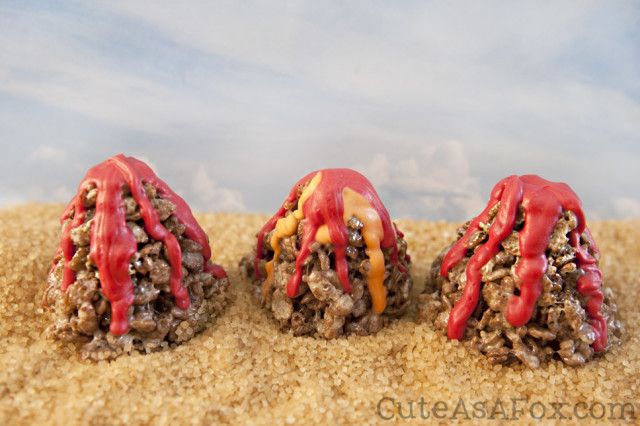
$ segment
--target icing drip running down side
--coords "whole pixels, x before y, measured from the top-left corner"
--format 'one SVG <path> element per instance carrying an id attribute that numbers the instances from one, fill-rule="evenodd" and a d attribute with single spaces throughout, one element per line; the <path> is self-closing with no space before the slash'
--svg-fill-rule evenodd
<path id="1" fill-rule="evenodd" d="M 125 334 L 129 331 L 128 311 L 134 301 L 134 287 L 129 273 L 130 261 L 137 250 L 137 244 L 133 233 L 126 224 L 125 210 L 123 196 L 123 186 L 128 186 L 132 195 L 139 207 L 145 230 L 151 238 L 164 243 L 171 268 L 170 289 L 179 308 L 187 309 L 190 304 L 188 291 L 182 285 L 181 249 L 177 238 L 164 227 L 144 190 L 144 184 L 148 183 L 155 187 L 160 197 L 172 202 L 176 207 L 174 215 L 185 227 L 185 236 L 201 245 L 205 264 L 205 271 L 218 278 L 225 278 L 226 274 L 223 268 L 210 262 L 211 251 L 207 235 L 197 223 L 185 201 L 171 190 L 146 164 L 134 158 L 119 154 L 90 169 L 80 184 L 77 193 L 65 210 L 60 220 L 64 226 L 59 251 L 63 258 L 63 268 L 62 291 L 66 290 L 75 281 L 76 275 L 69 265 L 76 249 L 71 238 L 71 230 L 83 224 L 87 215 L 83 202 L 83 195 L 89 187 L 95 186 L 97 193 L 94 217 L 91 222 L 90 243 L 90 257 L 97 267 L 102 291 L 111 304 L 111 315 L 110 332 L 115 335 Z"/>
<path id="2" fill-rule="evenodd" d="M 370 269 L 367 276 L 368 287 L 372 302 L 374 312 L 381 313 L 386 307 L 386 291 L 384 287 L 385 262 L 382 250 L 392 248 L 391 261 L 394 266 L 402 267 L 398 262 L 398 253 L 395 230 L 388 213 L 370 182 L 361 174 L 349 169 L 325 169 L 308 174 L 295 184 L 280 209 L 259 231 L 254 268 L 259 279 L 259 262 L 262 257 L 263 241 L 266 234 L 272 231 L 270 244 L 274 251 L 274 256 L 266 265 L 267 276 L 263 285 L 263 299 L 266 297 L 273 281 L 274 269 L 281 251 L 280 241 L 297 233 L 300 221 L 303 225 L 300 249 L 296 259 L 296 268 L 287 285 L 287 295 L 292 298 L 297 296 L 305 262 L 311 253 L 311 245 L 315 242 L 332 245 L 335 258 L 335 268 L 344 291 L 350 293 L 351 287 L 345 249 L 349 245 L 347 223 L 354 216 L 364 224 L 362 230 L 366 253 L 370 262 Z M 294 206 L 298 207 L 287 216 L 286 212 Z M 300 188 L 304 188 L 303 192 L 298 196 Z"/>
<path id="3" fill-rule="evenodd" d="M 578 227 L 570 232 L 569 239 L 576 252 L 577 266 L 584 272 L 577 282 L 577 290 L 586 299 L 586 311 L 596 337 L 591 347 L 597 352 L 605 350 L 607 342 L 607 326 L 601 311 L 603 296 L 601 289 L 602 276 L 597 264 L 598 250 L 587 227 L 580 200 L 567 184 L 547 181 L 535 175 L 509 176 L 502 180 L 493 188 L 490 201 L 482 213 L 471 221 L 465 233 L 452 247 L 445 256 L 439 273 L 445 278 L 450 270 L 467 255 L 467 244 L 473 234 L 489 221 L 490 211 L 499 203 L 498 212 L 489 230 L 488 240 L 471 256 L 466 267 L 466 283 L 461 298 L 452 308 L 448 322 L 448 336 L 452 339 L 459 339 L 463 337 L 467 322 L 478 304 L 481 289 L 482 267 L 498 253 L 502 242 L 514 229 L 517 214 L 520 206 L 524 209 L 524 227 L 519 233 L 519 244 L 521 257 L 516 268 L 516 274 L 520 281 L 520 295 L 510 295 L 507 305 L 505 315 L 509 323 L 515 327 L 523 326 L 530 320 L 542 290 L 542 278 L 547 269 L 546 249 L 555 225 L 563 211 L 571 211 L 577 216 Z M 581 237 L 586 240 L 593 254 L 580 244 Z"/>

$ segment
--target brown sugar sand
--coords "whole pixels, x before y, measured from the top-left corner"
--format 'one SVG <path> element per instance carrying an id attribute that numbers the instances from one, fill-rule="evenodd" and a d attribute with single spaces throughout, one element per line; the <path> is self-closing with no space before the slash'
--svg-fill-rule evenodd
<path id="1" fill-rule="evenodd" d="M 51 317 L 39 306 L 59 234 L 58 217 L 63 207 L 56 205 L 26 205 L 0 211 L 0 424 L 218 424 L 383 423 L 388 418 L 404 424 L 401 415 L 445 423 L 451 420 L 496 423 L 518 420 L 530 423 L 559 421 L 596 423 L 612 422 L 640 422 L 640 311 L 637 306 L 640 295 L 640 221 L 608 221 L 589 224 L 604 256 L 601 261 L 605 284 L 614 290 L 625 329 L 621 345 L 582 367 L 572 369 L 555 360 L 534 371 L 520 364 L 510 367 L 488 364 L 486 357 L 413 321 L 413 310 L 374 336 L 327 340 L 283 334 L 250 294 L 249 283 L 239 275 L 238 260 L 252 248 L 255 233 L 266 218 L 258 215 L 206 214 L 196 216 L 212 240 L 214 260 L 225 267 L 232 281 L 230 306 L 203 332 L 181 346 L 153 354 L 123 356 L 112 362 L 82 361 L 76 346 L 46 340 L 43 333 Z M 438 252 L 454 238 L 457 224 L 402 220 L 397 223 L 405 233 L 413 263 L 414 295 L 421 293 L 429 265 Z M 552 404 L 562 404 L 558 415 Z M 625 403 L 625 420 L 619 419 Z M 636 419 L 629 418 L 633 407 Z"/>

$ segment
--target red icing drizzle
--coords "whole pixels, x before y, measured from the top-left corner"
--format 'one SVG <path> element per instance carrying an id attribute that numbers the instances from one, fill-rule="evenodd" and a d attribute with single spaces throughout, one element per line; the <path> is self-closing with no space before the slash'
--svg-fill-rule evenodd
<path id="1" fill-rule="evenodd" d="M 504 315 L 513 327 L 524 326 L 531 318 L 536 302 L 542 291 L 542 278 L 547 268 L 546 249 L 555 225 L 563 210 L 572 211 L 577 217 L 578 225 L 569 235 L 570 244 L 576 250 L 577 266 L 585 272 L 577 281 L 577 289 L 586 299 L 586 310 L 596 337 L 591 347 L 597 352 L 605 349 L 607 341 L 606 322 L 601 312 L 603 297 L 601 289 L 602 275 L 596 264 L 597 248 L 587 227 L 580 200 L 568 185 L 545 180 L 535 175 L 509 176 L 501 181 L 492 190 L 490 201 L 482 213 L 472 220 L 463 237 L 456 242 L 443 259 L 440 272 L 445 278 L 451 269 L 467 255 L 467 244 L 472 234 L 480 228 L 480 223 L 488 223 L 490 210 L 500 201 L 499 210 L 489 231 L 489 239 L 472 256 L 466 266 L 466 283 L 462 296 L 452 309 L 448 323 L 448 336 L 452 339 L 462 339 L 468 320 L 478 303 L 482 277 L 481 268 L 498 253 L 502 241 L 511 234 L 514 227 L 519 205 L 523 207 L 525 215 L 524 228 L 519 232 L 520 259 L 516 268 L 516 273 L 520 280 L 520 295 L 511 295 Z M 589 242 L 594 256 L 579 244 L 582 233 Z"/>
<path id="2" fill-rule="evenodd" d="M 137 250 L 136 239 L 126 223 L 123 199 L 123 186 L 127 185 L 139 207 L 145 230 L 150 237 L 165 244 L 171 269 L 170 288 L 179 308 L 187 309 L 190 304 L 188 291 L 182 286 L 181 248 L 176 237 L 164 227 L 144 190 L 143 184 L 148 183 L 154 186 L 161 197 L 174 203 L 176 207 L 174 214 L 185 227 L 185 236 L 201 245 L 205 264 L 205 271 L 218 278 L 225 278 L 226 274 L 223 268 L 210 262 L 211 250 L 207 235 L 197 223 L 185 201 L 171 190 L 146 164 L 134 158 L 120 154 L 90 169 L 80 184 L 77 194 L 67 207 L 61 218 L 62 224 L 73 215 L 71 222 L 64 227 L 59 249 L 63 256 L 64 263 L 62 289 L 66 290 L 75 280 L 75 272 L 68 266 L 76 250 L 71 238 L 71 230 L 85 222 L 86 213 L 81 194 L 91 185 L 97 188 L 97 197 L 94 217 L 91 224 L 90 243 L 90 257 L 98 268 L 101 290 L 111 304 L 111 315 L 110 332 L 116 335 L 126 334 L 129 330 L 128 311 L 134 300 L 134 288 L 129 274 L 130 260 Z"/>
<path id="3" fill-rule="evenodd" d="M 362 174 L 350 169 L 324 169 L 310 173 L 298 181 L 292 188 L 289 194 L 278 211 L 262 228 L 258 233 L 255 266 L 256 274 L 259 278 L 259 261 L 262 257 L 263 241 L 265 235 L 274 229 L 277 221 L 285 215 L 288 209 L 298 201 L 298 188 L 304 187 L 318 172 L 322 172 L 322 178 L 313 192 L 303 205 L 303 210 L 305 219 L 301 244 L 296 260 L 296 269 L 287 286 L 288 297 L 296 297 L 302 277 L 304 263 L 311 252 L 310 246 L 315 240 L 317 230 L 323 225 L 327 225 L 335 257 L 335 269 L 345 292 L 351 293 L 351 286 L 348 275 L 348 266 L 345 250 L 348 245 L 348 229 L 344 222 L 344 209 L 343 190 L 348 187 L 363 196 L 377 212 L 383 227 L 384 237 L 380 244 L 381 248 L 393 248 L 391 259 L 393 266 L 398 265 L 397 247 L 395 230 L 388 213 L 372 185 Z"/>

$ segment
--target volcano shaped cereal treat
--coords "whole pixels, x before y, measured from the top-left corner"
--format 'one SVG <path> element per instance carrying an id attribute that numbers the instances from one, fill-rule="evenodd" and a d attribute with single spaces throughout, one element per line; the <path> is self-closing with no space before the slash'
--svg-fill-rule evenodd
<path id="1" fill-rule="evenodd" d="M 364 176 L 350 169 L 326 169 L 311 173 L 296 183 L 280 209 L 264 226 L 258 234 L 256 252 L 243 260 L 242 266 L 253 279 L 257 298 L 271 311 L 283 330 L 291 330 L 294 335 L 318 335 L 328 339 L 348 333 L 363 335 L 375 333 L 387 324 L 390 318 L 400 316 L 407 308 L 412 281 L 408 271 L 410 262 L 403 236 L 391 221 L 388 213 L 371 184 Z"/>
<path id="2" fill-rule="evenodd" d="M 434 262 L 426 288 L 418 302 L 418 318 L 433 323 L 436 328 L 447 332 L 449 339 L 464 339 L 489 357 L 494 364 L 519 360 L 532 368 L 537 368 L 540 362 L 556 356 L 569 365 L 581 365 L 597 353 L 605 351 L 620 335 L 620 324 L 616 319 L 616 306 L 612 300 L 612 291 L 602 288 L 602 274 L 598 267 L 599 252 L 587 227 L 579 198 L 566 184 L 550 182 L 534 175 L 506 177 L 494 187 L 488 205 L 482 213 L 459 230 L 458 240 L 442 252 Z"/>
<path id="3" fill-rule="evenodd" d="M 50 334 L 64 341 L 83 343 L 82 356 L 94 359 L 111 359 L 134 349 L 149 352 L 188 340 L 205 327 L 210 319 L 223 309 L 228 280 L 224 270 L 210 261 L 211 251 L 207 236 L 197 223 L 185 201 L 177 195 L 142 161 L 118 155 L 90 169 L 61 218 L 63 235 L 49 277 L 44 302 L 54 313 L 54 323 L 48 330 Z"/>

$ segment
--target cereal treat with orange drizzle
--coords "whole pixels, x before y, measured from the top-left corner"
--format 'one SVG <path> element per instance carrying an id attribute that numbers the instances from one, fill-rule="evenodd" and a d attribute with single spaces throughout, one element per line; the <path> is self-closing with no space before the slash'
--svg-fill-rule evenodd
<path id="1" fill-rule="evenodd" d="M 390 220 L 389 215 L 370 182 L 362 175 L 350 169 L 326 169 L 311 173 L 296 183 L 280 209 L 264 226 L 258 234 L 256 251 L 242 259 L 241 266 L 253 280 L 256 297 L 270 311 L 282 330 L 289 330 L 295 335 L 316 335 L 325 338 L 333 338 L 350 333 L 365 335 L 376 333 L 393 318 L 402 315 L 407 308 L 412 281 L 409 271 L 410 261 L 403 235 Z"/>
<path id="2" fill-rule="evenodd" d="M 82 343 L 81 356 L 95 360 L 112 359 L 134 350 L 150 352 L 187 341 L 206 326 L 212 318 L 222 311 L 229 282 L 224 270 L 210 261 L 211 250 L 207 236 L 196 221 L 184 200 L 177 195 L 144 163 L 133 158 L 118 155 L 90 169 L 61 218 L 63 235 L 49 276 L 43 304 L 53 313 L 54 322 L 48 329 L 48 335 L 64 341 Z"/>
<path id="3" fill-rule="evenodd" d="M 459 230 L 458 240 L 439 255 L 434 262 L 424 293 L 419 296 L 417 318 L 430 323 L 453 339 L 463 340 L 487 355 L 492 363 L 522 362 L 531 368 L 537 368 L 541 362 L 557 357 L 570 366 L 580 365 L 602 353 L 619 340 L 622 325 L 616 318 L 616 308 L 611 290 L 602 287 L 602 274 L 598 267 L 599 251 L 587 227 L 580 200 L 567 184 L 551 182 L 534 175 L 506 177 L 494 187 L 489 203 L 483 212 Z"/>

